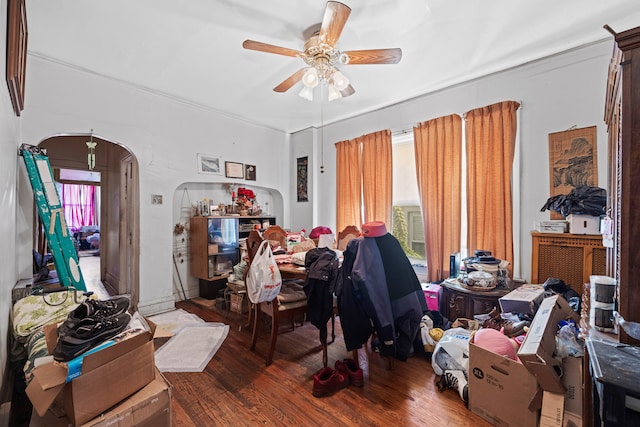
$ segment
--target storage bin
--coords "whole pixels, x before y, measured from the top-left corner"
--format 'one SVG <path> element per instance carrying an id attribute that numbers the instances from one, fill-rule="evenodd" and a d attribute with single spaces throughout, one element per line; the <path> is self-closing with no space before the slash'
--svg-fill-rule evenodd
<path id="1" fill-rule="evenodd" d="M 428 309 L 431 311 L 439 311 L 439 303 L 442 293 L 442 289 L 440 285 L 431 283 L 423 283 L 421 284 L 427 305 Z"/>

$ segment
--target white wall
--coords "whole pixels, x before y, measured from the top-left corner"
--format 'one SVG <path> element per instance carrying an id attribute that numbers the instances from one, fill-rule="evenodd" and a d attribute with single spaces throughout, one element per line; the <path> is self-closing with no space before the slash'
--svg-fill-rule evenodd
<path id="1" fill-rule="evenodd" d="M 20 178 L 16 172 L 19 164 L 22 160 L 18 155 L 18 149 L 20 142 L 20 120 L 15 116 L 6 85 L 3 81 L 0 91 L 0 219 L 0 235 L 2 239 L 1 245 L 3 257 L 0 273 L 0 291 L 2 295 L 0 299 L 0 383 L 4 383 L 4 369 L 7 364 L 8 358 L 6 340 L 10 324 L 11 300 L 11 291 L 18 280 L 20 267 L 26 262 L 19 263 L 20 257 L 29 259 L 28 265 L 31 269 L 31 243 L 32 235 L 25 236 L 25 222 L 18 209 L 17 201 L 18 197 L 17 183 Z M 5 70 L 6 18 L 0 21 L 0 43 L 2 55 L 0 55 L 0 69 Z M 28 238 L 29 248 L 18 252 L 15 243 L 24 237 Z M 6 10 L 6 1 L 0 1 L 0 10 Z"/>
<path id="2" fill-rule="evenodd" d="M 173 280 L 172 239 L 175 222 L 173 197 L 177 188 L 185 182 L 196 183 L 231 182 L 226 177 L 198 174 L 196 166 L 197 153 L 219 155 L 225 160 L 256 165 L 258 178 L 255 184 L 267 188 L 280 189 L 285 200 L 289 198 L 290 150 L 288 140 L 283 133 L 249 124 L 227 116 L 182 103 L 91 74 L 37 58 L 28 56 L 26 108 L 23 115 L 23 141 L 34 145 L 49 136 L 64 133 L 86 133 L 92 129 L 96 135 L 125 146 L 131 150 L 139 162 L 140 202 L 140 311 L 146 314 L 173 308 Z M 164 205 L 151 205 L 151 194 L 164 195 Z M 32 200 L 20 200 L 20 206 L 31 206 Z M 285 208 L 283 222 L 287 225 L 289 210 Z M 18 242 L 30 248 L 31 240 Z"/>
<path id="3" fill-rule="evenodd" d="M 539 212 L 549 196 L 548 134 L 565 130 L 574 125 L 578 127 L 597 126 L 598 152 L 598 184 L 605 189 L 607 185 L 607 145 L 606 127 L 603 122 L 605 94 L 608 66 L 612 51 L 613 39 L 483 78 L 356 118 L 326 126 L 324 130 L 324 153 L 325 173 L 321 175 L 314 171 L 318 189 L 318 199 L 322 201 L 322 208 L 317 209 L 317 223 L 335 228 L 335 142 L 352 138 L 385 128 L 394 130 L 410 129 L 416 124 L 430 119 L 455 113 L 461 114 L 475 108 L 506 100 L 521 101 L 520 124 L 520 187 L 513 190 L 519 194 L 520 206 L 516 206 L 515 212 L 520 212 L 515 228 L 516 254 L 520 248 L 521 273 L 516 275 L 530 280 L 531 244 L 530 231 L 535 220 L 549 219 L 549 212 Z M 292 136 L 294 146 L 309 143 L 310 136 L 304 132 Z"/>

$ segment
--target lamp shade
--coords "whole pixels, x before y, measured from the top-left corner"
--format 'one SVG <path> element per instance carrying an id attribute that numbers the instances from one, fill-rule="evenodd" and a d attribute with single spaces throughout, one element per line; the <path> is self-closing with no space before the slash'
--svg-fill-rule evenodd
<path id="1" fill-rule="evenodd" d="M 312 101 L 313 99 L 313 90 L 312 88 L 305 85 L 303 85 L 303 87 L 299 94 L 299 96 L 307 100 Z"/>
<path id="2" fill-rule="evenodd" d="M 342 96 L 335 86 L 333 84 L 329 84 L 328 89 L 328 100 L 331 101 L 332 101 L 341 97 Z"/>
<path id="3" fill-rule="evenodd" d="M 349 83 L 349 81 L 345 75 L 341 72 L 337 70 L 333 73 L 332 78 L 332 80 L 333 84 L 339 92 L 340 91 L 341 91 L 348 87 Z"/>
<path id="4" fill-rule="evenodd" d="M 319 82 L 319 80 L 318 71 L 313 67 L 309 67 L 307 68 L 306 68 L 305 72 L 302 78 L 302 81 L 305 86 L 309 88 L 313 88 L 317 86 Z"/>

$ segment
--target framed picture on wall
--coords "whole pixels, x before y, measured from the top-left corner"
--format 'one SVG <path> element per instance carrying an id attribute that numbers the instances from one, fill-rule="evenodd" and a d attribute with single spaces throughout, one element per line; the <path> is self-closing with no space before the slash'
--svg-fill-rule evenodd
<path id="1" fill-rule="evenodd" d="M 197 167 L 198 173 L 205 174 L 214 174 L 221 175 L 222 171 L 221 164 L 222 160 L 220 156 L 210 155 L 197 153 Z"/>
<path id="2" fill-rule="evenodd" d="M 240 178 L 240 179 L 244 178 L 244 164 L 240 163 L 225 161 L 225 171 L 226 177 L 231 178 Z"/>
<path id="3" fill-rule="evenodd" d="M 296 180 L 296 184 L 297 202 L 308 202 L 308 187 L 307 189 L 308 181 L 308 156 L 297 158 L 296 165 L 296 169 L 297 175 Z"/>
<path id="4" fill-rule="evenodd" d="M 248 180 L 255 181 L 256 179 L 256 166 L 254 165 L 247 165 L 249 164 L 245 165 L 245 179 Z"/>
<path id="5" fill-rule="evenodd" d="M 598 186 L 596 125 L 589 127 L 573 129 L 549 134 L 550 195 L 554 196 L 568 194 L 574 189 L 581 186 Z M 561 219 L 560 213 L 551 212 L 552 219 Z"/>
<path id="6" fill-rule="evenodd" d="M 25 0 L 9 0 L 7 8 L 8 13 L 7 22 L 6 66 L 6 79 L 8 86 L 11 102 L 16 116 L 20 116 L 21 112 L 24 108 L 25 86 L 27 43 L 28 33 Z"/>

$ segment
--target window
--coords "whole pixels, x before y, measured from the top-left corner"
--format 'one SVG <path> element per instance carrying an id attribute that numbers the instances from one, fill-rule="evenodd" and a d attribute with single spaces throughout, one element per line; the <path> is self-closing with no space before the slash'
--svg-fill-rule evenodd
<path id="1" fill-rule="evenodd" d="M 415 158 L 412 131 L 398 135 L 394 135 L 392 139 L 393 173 L 393 206 L 394 210 L 392 228 L 392 233 L 400 242 L 413 264 L 424 268 L 426 263 L 425 252 L 424 231 L 420 206 L 418 190 L 416 179 Z"/>

